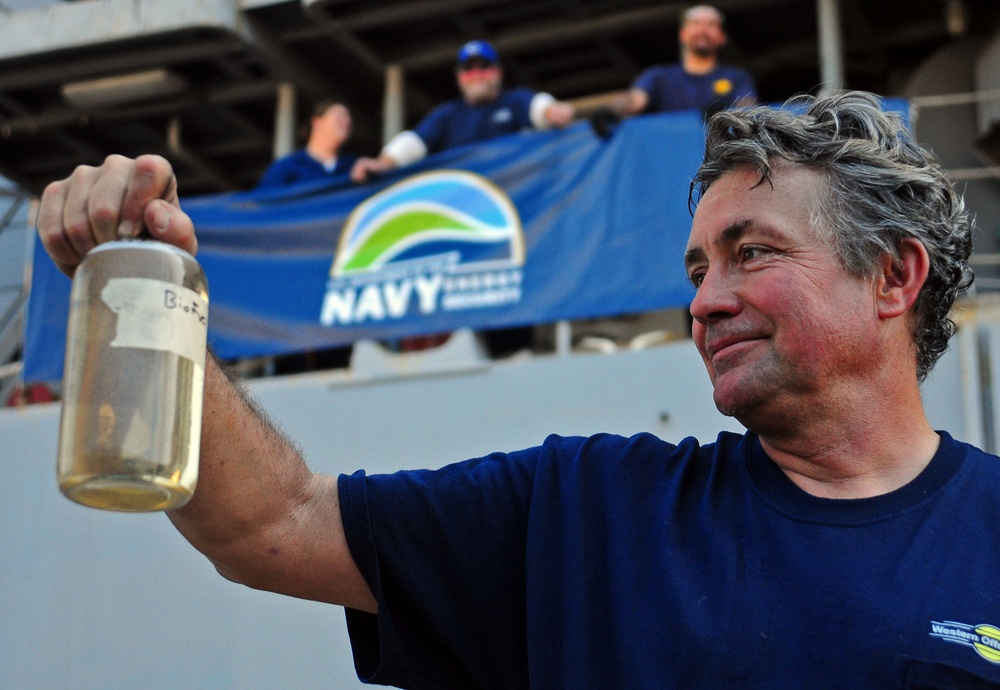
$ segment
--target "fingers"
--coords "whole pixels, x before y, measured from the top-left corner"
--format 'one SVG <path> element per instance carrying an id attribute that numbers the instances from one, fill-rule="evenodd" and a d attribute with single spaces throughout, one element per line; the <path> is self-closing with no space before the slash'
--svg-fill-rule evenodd
<path id="1" fill-rule="evenodd" d="M 569 125 L 575 116 L 575 108 L 570 104 L 557 101 L 548 106 L 544 112 L 545 120 L 552 126 L 559 128 L 563 128 Z"/>
<path id="2" fill-rule="evenodd" d="M 351 179 L 356 183 L 362 183 L 367 181 L 370 174 L 370 170 L 372 159 L 364 158 L 360 158 L 354 165 L 351 170 L 350 175 Z"/>
<path id="3" fill-rule="evenodd" d="M 148 203 L 155 199 L 161 199 L 179 206 L 176 190 L 176 179 L 168 162 L 159 156 L 143 155 L 131 162 L 131 173 L 127 180 L 127 185 L 122 198 L 118 200 L 120 208 L 116 230 L 118 238 L 127 238 L 136 236 L 146 227 L 143 214 Z"/>
<path id="4" fill-rule="evenodd" d="M 556 113 L 557 126 L 561 127 L 565 127 L 572 123 L 575 116 L 575 108 L 571 105 L 567 103 L 560 103 Z"/>
<path id="5" fill-rule="evenodd" d="M 145 229 L 156 239 L 173 244 L 194 254 L 197 245 L 191 220 L 180 210 L 175 177 L 169 162 L 159 156 L 142 156 L 134 160 L 110 155 L 100 167 L 80 166 L 67 179 L 50 184 L 43 193 L 38 215 L 38 232 L 46 249 L 63 272 L 71 275 L 85 254 L 98 244 L 116 239 L 138 236 Z"/>
<path id="6" fill-rule="evenodd" d="M 80 175 L 80 184 L 71 187 L 64 215 L 65 226 L 72 231 L 71 239 L 76 247 L 84 254 L 97 244 L 117 239 L 124 194 L 131 174 L 131 161 L 121 156 L 110 156 L 100 168 L 83 170 Z M 134 232 L 125 237 L 134 236 Z"/>
<path id="7" fill-rule="evenodd" d="M 352 168 L 350 175 L 352 180 L 357 183 L 361 183 L 369 181 L 373 175 L 381 175 L 395 169 L 396 165 L 394 161 L 383 156 L 379 158 L 370 158 L 364 157 L 359 159 Z"/>
<path id="8" fill-rule="evenodd" d="M 69 240 L 68 233 L 64 232 L 62 216 L 69 190 L 69 179 L 50 183 L 43 192 L 40 203 L 36 222 L 40 238 L 54 262 L 66 275 L 72 275 L 74 266 L 79 262 L 79 253 Z"/>

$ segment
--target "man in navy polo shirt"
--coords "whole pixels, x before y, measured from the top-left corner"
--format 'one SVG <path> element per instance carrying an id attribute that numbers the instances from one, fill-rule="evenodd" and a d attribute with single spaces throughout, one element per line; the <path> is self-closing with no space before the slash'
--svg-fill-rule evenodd
<path id="1" fill-rule="evenodd" d="M 718 63 L 718 51 L 728 42 L 723 27 L 724 17 L 720 11 L 708 5 L 699 5 L 689 9 L 683 14 L 679 37 L 683 57 L 679 64 L 659 65 L 648 68 L 639 75 L 631 87 L 612 107 L 617 116 L 627 116 L 644 112 L 652 113 L 695 109 L 707 115 L 739 105 L 753 105 L 758 98 L 752 77 L 745 71 L 737 67 Z"/>
<path id="2" fill-rule="evenodd" d="M 538 93 L 523 87 L 502 89 L 503 72 L 496 49 L 486 41 L 472 41 L 463 46 L 457 54 L 456 78 L 461 98 L 451 100 L 435 108 L 414 129 L 401 132 L 390 140 L 377 158 L 361 158 L 354 166 L 350 175 L 357 182 L 364 182 L 373 174 L 377 174 L 417 162 L 432 153 L 489 139 L 527 129 L 542 129 L 568 126 L 576 114 L 572 105 L 558 101 L 548 93 Z"/>
<path id="3" fill-rule="evenodd" d="M 690 307 L 694 344 L 705 363 L 718 410 L 739 420 L 748 432 L 671 443 L 644 432 L 633 436 L 548 437 L 538 447 L 489 455 L 432 470 L 329 476 L 311 472 L 292 442 L 275 429 L 210 356 L 206 362 L 199 485 L 190 503 L 168 514 L 179 531 L 229 579 L 252 587 L 345 606 L 357 671 L 365 681 L 413 689 L 566 690 L 903 690 L 1000 688 L 1000 529 L 1000 459 L 933 429 L 924 411 L 920 387 L 957 328 L 949 317 L 955 299 L 971 285 L 972 221 L 942 166 L 872 94 L 843 93 L 788 103 L 787 107 L 721 111 L 708 124 L 705 161 L 695 176 L 697 206 L 683 260 L 696 294 Z M 163 157 L 111 157 L 100 167 L 79 166 L 70 178 L 47 186 L 38 214 L 38 232 L 54 261 L 70 275 L 90 247 L 146 227 L 152 238 L 193 251 L 198 247 L 191 219 L 180 208 L 172 168 Z"/>

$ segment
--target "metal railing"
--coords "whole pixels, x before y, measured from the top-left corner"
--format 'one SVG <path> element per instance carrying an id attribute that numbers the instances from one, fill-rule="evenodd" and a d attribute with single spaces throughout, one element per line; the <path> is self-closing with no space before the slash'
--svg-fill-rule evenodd
<path id="1" fill-rule="evenodd" d="M 23 331 L 28 292 L 26 283 L 28 252 L 26 242 L 22 262 L 8 262 L 9 268 L 0 273 L 0 304 L 4 305 L 0 314 L 0 406 L 4 403 L 13 390 L 22 383 L 22 357 Z M 8 246 L 13 242 L 9 233 L 26 232 L 28 223 L 27 212 L 29 196 L 21 191 L 0 188 L 0 208 L 6 206 L 0 215 L 0 241 Z"/>
<path id="2" fill-rule="evenodd" d="M 909 98 L 911 113 L 911 120 L 915 125 L 921 109 L 938 108 L 966 105 L 977 105 L 988 102 L 1000 101 L 1000 89 L 985 89 L 977 91 L 935 95 L 915 96 Z M 980 167 L 952 168 L 948 170 L 948 176 L 953 182 L 989 179 L 1000 179 L 1000 165 L 984 165 Z"/>

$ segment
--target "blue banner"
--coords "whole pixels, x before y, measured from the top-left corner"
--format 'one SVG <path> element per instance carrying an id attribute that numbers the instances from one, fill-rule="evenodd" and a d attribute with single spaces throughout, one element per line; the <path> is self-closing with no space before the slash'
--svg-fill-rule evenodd
<path id="1" fill-rule="evenodd" d="M 388 339 L 450 331 L 458 328 L 489 329 L 638 312 L 687 305 L 693 294 L 681 264 L 691 220 L 688 205 L 689 180 L 703 157 L 703 124 L 697 113 L 676 113 L 627 119 L 608 140 L 600 138 L 582 121 L 564 131 L 523 133 L 439 154 L 370 184 L 357 186 L 347 180 L 186 199 L 181 203 L 196 225 L 199 242 L 198 257 L 210 281 L 209 342 L 222 359 L 279 354 L 346 344 L 362 338 Z M 40 247 L 36 250 L 26 336 L 24 380 L 55 380 L 61 378 L 69 284 Z"/>

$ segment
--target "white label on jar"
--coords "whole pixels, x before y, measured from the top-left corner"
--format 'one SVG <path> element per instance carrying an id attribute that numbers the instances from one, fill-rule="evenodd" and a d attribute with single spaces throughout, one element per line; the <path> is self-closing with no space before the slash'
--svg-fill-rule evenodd
<path id="1" fill-rule="evenodd" d="M 118 315 L 116 336 L 110 345 L 114 347 L 130 347 L 171 352 L 190 359 L 200 366 L 204 364 L 206 353 L 208 302 L 195 291 L 172 283 L 146 278 L 111 278 L 101 292 L 102 301 Z"/>

